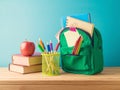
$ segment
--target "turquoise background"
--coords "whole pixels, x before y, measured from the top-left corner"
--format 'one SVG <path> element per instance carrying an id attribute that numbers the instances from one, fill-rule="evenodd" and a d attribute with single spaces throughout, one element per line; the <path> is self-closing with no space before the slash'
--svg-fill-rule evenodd
<path id="1" fill-rule="evenodd" d="M 56 41 L 55 35 L 61 27 L 61 17 L 64 16 L 77 14 L 84 13 L 91 13 L 92 21 L 95 25 L 100 31 L 102 35 L 103 39 L 104 56 L 104 60 L 105 66 L 120 66 L 120 38 L 120 4 L 120 0 L 0 0 L 0 66 L 8 66 L 9 63 L 11 63 L 11 57 L 13 54 L 20 53 L 20 43 L 26 39 L 30 40 L 36 43 L 39 37 L 46 43 L 47 42 L 51 39 L 52 40 L 54 45 L 56 44 L 57 40 Z M 36 51 L 39 51 L 37 47 L 36 46 Z"/>

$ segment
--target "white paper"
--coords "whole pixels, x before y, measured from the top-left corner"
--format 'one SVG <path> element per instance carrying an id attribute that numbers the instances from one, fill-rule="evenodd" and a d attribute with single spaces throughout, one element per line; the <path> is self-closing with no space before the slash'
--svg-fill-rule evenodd
<path id="1" fill-rule="evenodd" d="M 80 35 L 77 30 L 76 32 L 73 31 L 69 31 L 71 30 L 68 31 L 64 33 L 67 43 L 68 47 L 70 47 L 74 46 L 76 42 L 80 36 Z"/>

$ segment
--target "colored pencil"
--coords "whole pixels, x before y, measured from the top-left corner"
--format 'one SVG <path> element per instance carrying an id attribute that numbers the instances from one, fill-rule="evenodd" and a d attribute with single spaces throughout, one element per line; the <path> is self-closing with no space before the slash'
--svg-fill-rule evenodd
<path id="1" fill-rule="evenodd" d="M 53 45 L 51 39 L 50 41 L 50 50 L 52 53 L 53 49 Z"/>
<path id="2" fill-rule="evenodd" d="M 78 47 L 77 48 L 75 52 L 75 56 L 76 55 L 79 53 L 82 42 L 83 38 L 82 40 L 82 36 L 79 41 Z"/>
<path id="3" fill-rule="evenodd" d="M 73 55 L 75 55 L 75 53 L 79 45 L 79 42 L 81 38 L 81 35 L 76 42 L 72 52 Z"/>
<path id="4" fill-rule="evenodd" d="M 38 42 L 38 46 L 41 52 L 44 52 L 44 50 L 40 44 Z"/>
<path id="5" fill-rule="evenodd" d="M 43 42 L 40 38 L 39 40 L 39 44 L 41 45 L 44 50 L 45 50 L 45 47 Z"/>
<path id="6" fill-rule="evenodd" d="M 59 47 L 60 43 L 59 41 L 56 45 L 55 49 L 53 50 L 57 51 Z"/>
<path id="7" fill-rule="evenodd" d="M 47 45 L 48 52 L 50 52 L 50 46 L 48 42 Z"/>

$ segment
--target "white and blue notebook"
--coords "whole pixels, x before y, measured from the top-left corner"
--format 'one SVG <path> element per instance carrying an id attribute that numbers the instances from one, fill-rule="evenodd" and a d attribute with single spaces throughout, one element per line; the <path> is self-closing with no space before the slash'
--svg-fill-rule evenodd
<path id="1" fill-rule="evenodd" d="M 82 20 L 88 22 L 92 23 L 91 22 L 91 20 L 90 13 L 86 13 L 84 14 L 72 15 L 69 16 L 80 20 Z M 62 17 L 62 21 L 61 19 L 62 23 L 62 26 L 63 28 L 67 26 L 66 25 L 67 16 Z"/>

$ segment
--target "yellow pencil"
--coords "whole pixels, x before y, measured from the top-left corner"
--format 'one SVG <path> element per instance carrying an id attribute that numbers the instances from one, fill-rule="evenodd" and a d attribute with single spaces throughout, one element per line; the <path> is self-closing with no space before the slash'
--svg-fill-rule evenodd
<path id="1" fill-rule="evenodd" d="M 45 49 L 45 48 L 44 44 L 41 39 L 39 39 L 39 43 L 43 49 L 44 51 Z"/>

